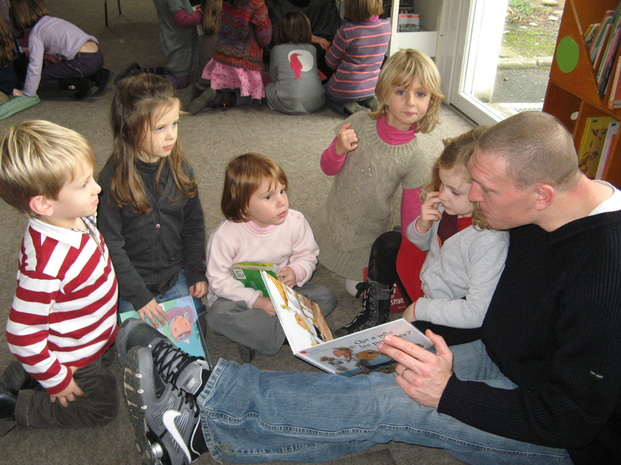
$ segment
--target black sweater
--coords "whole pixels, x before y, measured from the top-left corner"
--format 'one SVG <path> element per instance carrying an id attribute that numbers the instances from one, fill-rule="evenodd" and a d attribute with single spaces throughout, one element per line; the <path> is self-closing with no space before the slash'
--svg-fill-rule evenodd
<path id="1" fill-rule="evenodd" d="M 159 285 L 168 281 L 174 274 L 183 268 L 189 287 L 205 279 L 205 235 L 204 216 L 198 194 L 192 200 L 183 195 L 176 201 L 170 201 L 179 197 L 179 192 L 169 171 L 167 159 L 158 182 L 161 194 L 155 189 L 155 176 L 158 164 L 150 164 L 139 162 L 137 166 L 145 187 L 146 194 L 152 209 L 147 215 L 137 215 L 130 206 L 120 207 L 112 202 L 110 195 L 110 184 L 114 166 L 106 166 L 100 175 L 99 182 L 102 188 L 98 213 L 98 226 L 109 249 L 118 280 L 120 297 L 130 302 L 137 311 L 153 299 L 153 295 L 146 286 Z M 187 166 L 188 173 L 193 176 L 191 168 Z"/>
<path id="2" fill-rule="evenodd" d="M 615 463 L 621 456 L 621 211 L 582 218 L 549 233 L 536 226 L 530 225 L 512 231 L 506 266 L 481 329 L 481 336 L 490 357 L 518 388 L 511 390 L 496 389 L 482 382 L 464 381 L 452 375 L 441 399 L 438 410 L 474 427 L 505 437 L 545 446 L 568 449 L 574 463 Z"/>

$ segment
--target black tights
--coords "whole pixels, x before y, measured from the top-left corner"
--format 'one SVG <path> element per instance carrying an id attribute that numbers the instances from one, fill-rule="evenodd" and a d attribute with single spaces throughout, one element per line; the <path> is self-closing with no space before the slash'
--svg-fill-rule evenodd
<path id="1" fill-rule="evenodd" d="M 380 284 L 392 285 L 397 281 L 398 277 L 396 265 L 398 253 L 401 245 L 402 236 L 400 232 L 391 231 L 381 234 L 374 242 L 371 249 L 368 265 L 368 280 L 379 282 Z"/>

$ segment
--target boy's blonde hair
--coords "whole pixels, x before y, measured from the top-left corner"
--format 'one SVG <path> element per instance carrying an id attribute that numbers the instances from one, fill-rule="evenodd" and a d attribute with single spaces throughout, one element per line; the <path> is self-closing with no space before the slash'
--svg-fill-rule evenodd
<path id="1" fill-rule="evenodd" d="M 444 146 L 444 150 L 436 160 L 432 168 L 432 175 L 430 183 L 423 187 L 420 198 L 424 201 L 428 193 L 440 190 L 441 181 L 439 173 L 440 169 L 449 170 L 454 170 L 471 184 L 472 180 L 468 168 L 470 158 L 479 140 L 486 133 L 490 126 L 479 126 L 471 130 L 458 136 L 443 140 Z M 481 212 L 478 202 L 473 203 L 474 209 L 472 216 L 472 223 L 478 230 L 492 229 L 488 224 Z"/>
<path id="2" fill-rule="evenodd" d="M 420 80 L 422 85 L 432 97 L 425 115 L 417 124 L 417 132 L 427 133 L 433 131 L 439 120 L 439 110 L 443 96 L 441 86 L 441 79 L 438 69 L 430 57 L 419 51 L 411 49 L 401 49 L 390 57 L 384 64 L 377 81 L 375 91 L 379 104 L 377 111 L 369 113 L 372 118 L 376 119 L 388 113 L 389 109 L 388 100 L 394 87 L 401 87 L 406 88 L 411 86 L 417 76 Z"/>
<path id="3" fill-rule="evenodd" d="M 73 180 L 77 169 L 83 162 L 88 162 L 95 170 L 95 159 L 93 149 L 83 136 L 74 131 L 44 120 L 31 120 L 12 125 L 0 142 L 0 196 L 4 201 L 29 217 L 37 218 L 40 216 L 31 210 L 30 201 L 33 197 L 41 195 L 49 199 L 57 200 L 60 191 L 64 185 Z"/>
<path id="4" fill-rule="evenodd" d="M 13 28 L 19 36 L 25 31 L 33 27 L 41 17 L 45 16 L 50 14 L 44 0 L 10 0 L 9 15 Z"/>
<path id="5" fill-rule="evenodd" d="M 221 205 L 221 209 L 226 219 L 235 222 L 245 222 L 249 221 L 246 214 L 251 197 L 261 185 L 266 178 L 270 186 L 278 182 L 284 186 L 285 192 L 288 188 L 288 179 L 283 169 L 272 159 L 264 155 L 256 153 L 247 153 L 238 156 L 231 160 L 226 169 Z"/>
<path id="6" fill-rule="evenodd" d="M 287 43 L 310 43 L 312 39 L 312 33 L 310 19 L 303 13 L 296 10 L 292 10 L 283 15 L 278 24 L 278 29 L 275 38 L 275 44 L 277 45 Z"/>
<path id="7" fill-rule="evenodd" d="M 344 0 L 345 11 L 344 12 L 344 21 L 357 22 L 367 20 L 372 17 L 382 15 L 384 11 L 383 0 Z"/>

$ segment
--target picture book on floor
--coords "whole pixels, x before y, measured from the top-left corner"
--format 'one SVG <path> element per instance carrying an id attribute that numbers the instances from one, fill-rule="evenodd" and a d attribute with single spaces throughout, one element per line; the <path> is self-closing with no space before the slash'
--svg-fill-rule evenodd
<path id="1" fill-rule="evenodd" d="M 233 266 L 232 271 L 235 278 L 239 281 L 243 283 L 245 287 L 249 287 L 263 292 L 263 297 L 269 297 L 268 293 L 260 273 L 261 271 L 265 271 L 275 278 L 280 271 L 278 266 L 273 264 L 245 263 L 238 263 Z"/>
<path id="2" fill-rule="evenodd" d="M 433 345 L 427 337 L 411 324 L 403 319 L 393 321 L 336 339 L 334 339 L 318 305 L 266 273 L 260 272 L 293 353 L 300 358 L 327 372 L 345 376 L 352 376 L 379 371 L 387 373 L 394 372 L 396 364 L 394 360 L 378 351 L 376 346 L 388 335 L 398 336 L 427 349 Z"/>
<path id="3" fill-rule="evenodd" d="M 208 354 L 203 336 L 200 330 L 197 313 L 192 296 L 185 296 L 179 298 L 159 303 L 166 313 L 166 318 L 167 322 L 165 326 L 158 325 L 158 331 L 163 334 L 177 346 L 187 353 L 191 355 L 204 358 L 211 364 L 206 354 Z M 138 312 L 134 311 L 126 312 L 120 314 L 121 322 L 129 318 L 140 318 Z"/>

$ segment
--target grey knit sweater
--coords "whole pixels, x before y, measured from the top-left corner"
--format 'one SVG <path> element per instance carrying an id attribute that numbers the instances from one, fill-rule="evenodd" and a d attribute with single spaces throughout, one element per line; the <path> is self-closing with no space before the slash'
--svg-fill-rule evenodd
<path id="1" fill-rule="evenodd" d="M 429 154 L 421 152 L 416 139 L 402 145 L 389 145 L 380 139 L 376 126 L 376 120 L 371 119 L 365 112 L 357 112 L 346 120 L 356 132 L 359 140 L 357 149 L 349 153 L 340 172 L 336 174 L 325 204 L 310 218 L 316 240 L 320 247 L 319 261 L 327 268 L 339 275 L 349 279 L 362 280 L 363 268 L 367 266 L 371 247 L 375 239 L 390 227 L 393 197 L 399 186 L 408 189 L 418 188 L 426 183 L 430 175 L 431 165 L 437 154 Z M 340 123 L 335 129 L 336 135 L 344 123 Z"/>

